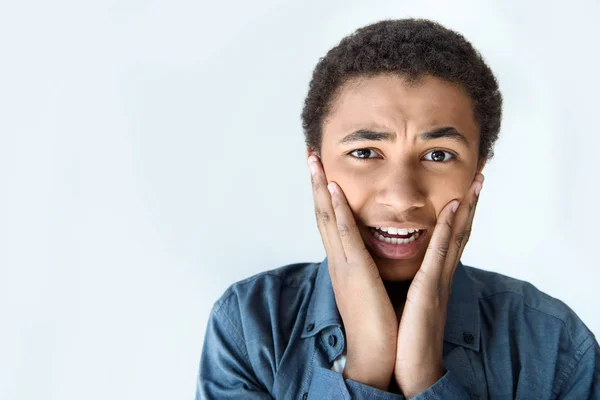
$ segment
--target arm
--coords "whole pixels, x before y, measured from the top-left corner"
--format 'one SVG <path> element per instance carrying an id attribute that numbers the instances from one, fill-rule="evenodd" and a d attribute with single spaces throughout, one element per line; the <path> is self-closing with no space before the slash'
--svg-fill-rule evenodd
<path id="1" fill-rule="evenodd" d="M 200 364 L 200 368 L 197 383 L 196 400 L 207 400 L 231 398 L 241 398 L 250 400 L 261 399 L 272 399 L 267 389 L 263 387 L 256 377 L 250 362 L 243 339 L 220 307 L 216 305 L 211 312 L 205 336 Z"/>
<path id="2" fill-rule="evenodd" d="M 321 367 L 314 370 L 307 400 L 316 399 L 336 399 L 345 400 L 356 399 L 397 400 L 402 400 L 406 399 L 404 396 L 384 391 L 361 383 L 350 379 L 344 379 L 341 374 Z M 410 399 L 412 400 L 457 400 L 472 399 L 469 394 L 451 371 L 447 371 L 443 377 L 423 392 Z"/>
<path id="3" fill-rule="evenodd" d="M 403 396 L 384 391 L 372 386 L 369 386 L 348 378 L 345 379 L 340 373 L 321 367 L 317 367 L 313 372 L 307 400 L 340 400 L 361 399 L 368 400 L 372 399 L 381 400 L 405 400 Z"/>
<path id="4" fill-rule="evenodd" d="M 337 305 L 346 329 L 348 345 L 348 361 L 343 375 L 322 369 L 314 370 L 311 385 L 324 399 L 323 391 L 329 388 L 327 393 L 335 392 L 340 399 L 360 398 L 397 399 L 405 398 L 385 391 L 390 385 L 392 371 L 403 393 L 413 399 L 464 399 L 470 397 L 453 375 L 443 369 L 442 352 L 446 310 L 453 275 L 472 224 L 475 206 L 484 175 L 476 174 L 470 191 L 462 203 L 457 215 L 456 230 L 453 225 L 454 215 L 461 202 L 455 200 L 449 203 L 441 213 L 424 261 L 410 288 L 407 300 L 411 303 L 404 311 L 399 332 L 396 316 L 376 265 L 366 248 L 356 224 L 352 211 L 342 190 L 335 182 L 327 182 L 322 164 L 318 158 L 311 156 L 308 161 L 311 171 L 317 221 L 329 261 L 329 269 Z M 438 316 L 432 324 L 431 314 Z M 323 189 L 327 185 L 330 195 Z"/>
<path id="5" fill-rule="evenodd" d="M 223 310 L 217 304 L 211 312 L 205 336 L 197 383 L 196 400 L 206 400 L 236 398 L 252 400 L 273 398 L 257 378 L 247 353 L 244 340 L 237 329 Z M 307 399 L 330 400 L 370 399 L 389 400 L 404 400 L 402 396 L 386 392 L 350 379 L 344 379 L 341 374 L 322 367 L 316 367 L 313 371 Z M 301 392 L 298 398 L 303 398 Z"/>

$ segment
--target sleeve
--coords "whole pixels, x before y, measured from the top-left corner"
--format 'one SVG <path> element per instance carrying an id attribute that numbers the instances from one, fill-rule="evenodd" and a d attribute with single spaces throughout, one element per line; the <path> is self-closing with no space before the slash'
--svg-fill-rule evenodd
<path id="1" fill-rule="evenodd" d="M 215 305 L 211 312 L 205 335 L 197 383 L 196 400 L 205 400 L 237 398 L 250 400 L 265 399 L 272 399 L 268 391 L 256 378 L 241 335 L 233 325 L 225 313 L 219 306 Z"/>
<path id="2" fill-rule="evenodd" d="M 564 388 L 556 398 L 563 400 L 579 400 L 583 399 L 592 400 L 600 400 L 600 348 L 593 334 L 590 334 L 580 345 L 562 377 L 565 381 Z"/>
<path id="3" fill-rule="evenodd" d="M 461 384 L 455 374 L 451 370 L 447 370 L 444 376 L 425 391 L 410 399 L 413 400 L 462 400 L 471 399 L 470 395 L 465 388 Z"/>
<path id="4" fill-rule="evenodd" d="M 367 399 L 384 400 L 403 400 L 406 398 L 397 394 L 387 392 L 371 387 L 349 379 L 344 380 L 342 374 L 321 367 L 314 370 L 309 391 L 308 399 L 320 400 L 324 399 L 333 400 Z M 448 370 L 444 376 L 433 385 L 425 391 L 412 398 L 411 400 L 459 400 L 470 399 L 470 395 L 461 385 L 453 373 Z"/>

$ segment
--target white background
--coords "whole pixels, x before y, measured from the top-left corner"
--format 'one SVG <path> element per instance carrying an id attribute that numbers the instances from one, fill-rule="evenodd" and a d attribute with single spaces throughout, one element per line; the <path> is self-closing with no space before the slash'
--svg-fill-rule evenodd
<path id="1" fill-rule="evenodd" d="M 600 5 L 596 2 L 498 1 L 228 1 L 2 1 L 0 8 L 0 399 L 192 399 L 209 308 L 230 284 L 257 272 L 296 262 L 322 260 L 324 253 L 315 221 L 299 116 L 312 70 L 319 57 L 356 28 L 381 19 L 414 16 L 430 17 L 462 33 L 480 50 L 498 77 L 505 101 L 503 125 L 494 160 L 485 168 L 486 179 L 472 237 L 463 258 L 464 263 L 524 279 L 569 304 L 595 333 L 600 336 L 597 196 L 600 149 L 599 123 L 600 63 L 598 49 Z"/>

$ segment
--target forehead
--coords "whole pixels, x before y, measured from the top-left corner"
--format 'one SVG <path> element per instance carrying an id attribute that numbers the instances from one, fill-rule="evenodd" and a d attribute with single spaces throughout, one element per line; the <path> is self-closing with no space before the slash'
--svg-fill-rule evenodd
<path id="1" fill-rule="evenodd" d="M 402 131 L 413 129 L 419 131 L 438 126 L 452 126 L 468 135 L 475 135 L 478 140 L 479 132 L 474 116 L 472 101 L 464 89 L 458 85 L 432 76 L 427 75 L 412 83 L 400 76 L 387 74 L 370 77 L 360 77 L 349 80 L 338 90 L 331 112 L 324 124 L 324 130 L 343 132 L 366 127 Z"/>

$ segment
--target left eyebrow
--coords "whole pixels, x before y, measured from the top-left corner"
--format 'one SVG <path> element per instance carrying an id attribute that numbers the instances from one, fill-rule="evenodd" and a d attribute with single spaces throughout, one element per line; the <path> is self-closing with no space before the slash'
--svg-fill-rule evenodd
<path id="1" fill-rule="evenodd" d="M 453 127 L 442 127 L 429 132 L 425 132 L 420 134 L 420 138 L 425 141 L 430 140 L 441 138 L 446 138 L 460 142 L 468 147 L 469 145 L 467 138 Z"/>
<path id="2" fill-rule="evenodd" d="M 376 132 L 362 129 L 351 133 L 340 140 L 339 143 L 344 144 L 366 141 L 394 141 L 396 138 L 396 134 L 387 132 Z M 421 140 L 426 141 L 442 138 L 446 138 L 460 142 L 468 147 L 469 143 L 466 137 L 453 127 L 444 127 L 422 133 L 419 136 Z"/>

